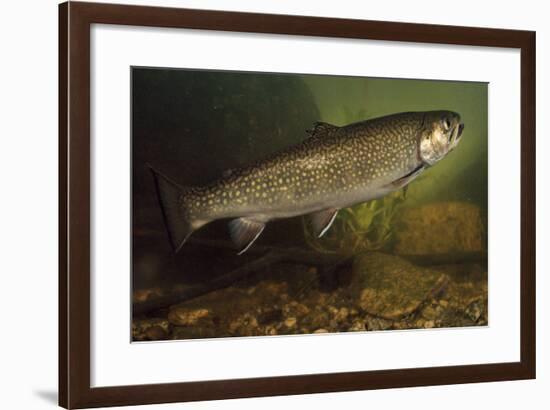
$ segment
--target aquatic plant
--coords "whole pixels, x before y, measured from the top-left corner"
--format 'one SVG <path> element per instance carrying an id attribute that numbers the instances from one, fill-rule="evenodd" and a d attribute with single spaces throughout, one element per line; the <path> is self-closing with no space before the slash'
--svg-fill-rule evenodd
<path id="1" fill-rule="evenodd" d="M 340 210 L 331 227 L 323 237 L 316 238 L 306 217 L 303 218 L 303 227 L 306 243 L 313 249 L 322 253 L 331 253 L 354 254 L 362 252 L 382 249 L 391 240 L 393 233 L 393 225 L 392 221 L 400 204 L 407 198 L 404 189 L 381 198 Z"/>

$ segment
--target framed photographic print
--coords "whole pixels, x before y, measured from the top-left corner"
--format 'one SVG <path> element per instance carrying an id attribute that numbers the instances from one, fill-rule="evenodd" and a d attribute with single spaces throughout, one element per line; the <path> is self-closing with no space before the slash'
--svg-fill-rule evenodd
<path id="1" fill-rule="evenodd" d="M 535 32 L 524 31 L 71 2 L 60 5 L 60 110 L 59 398 L 61 407 L 77 408 L 523 379 L 535 378 Z"/>

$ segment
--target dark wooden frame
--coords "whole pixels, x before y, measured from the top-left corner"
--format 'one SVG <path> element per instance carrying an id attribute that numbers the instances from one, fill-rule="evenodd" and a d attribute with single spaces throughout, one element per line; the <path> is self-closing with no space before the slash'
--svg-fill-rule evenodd
<path id="1" fill-rule="evenodd" d="M 274 15 L 71 2 L 59 5 L 59 405 L 68 408 L 77 408 L 297 394 L 524 379 L 535 379 L 535 76 L 535 32 L 524 31 L 310 17 Z M 521 357 L 520 362 L 341 373 L 130 386 L 90 388 L 90 26 L 95 23 L 116 24 L 315 36 L 514 48 L 521 50 Z"/>

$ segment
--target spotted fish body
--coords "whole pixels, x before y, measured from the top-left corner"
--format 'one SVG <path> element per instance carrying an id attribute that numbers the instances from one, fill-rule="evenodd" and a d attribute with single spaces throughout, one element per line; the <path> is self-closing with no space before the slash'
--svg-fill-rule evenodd
<path id="1" fill-rule="evenodd" d="M 213 220 L 231 218 L 230 231 L 242 254 L 261 233 L 267 221 L 312 213 L 312 224 L 319 236 L 326 232 L 339 209 L 380 197 L 406 186 L 426 168 L 442 158 L 455 147 L 462 133 L 463 125 L 458 114 L 446 111 L 400 113 L 338 127 L 325 123 L 317 123 L 306 140 L 260 161 L 230 172 L 207 186 L 194 188 L 181 187 L 153 169 L 159 198 L 172 244 L 176 252 L 193 231 Z"/>

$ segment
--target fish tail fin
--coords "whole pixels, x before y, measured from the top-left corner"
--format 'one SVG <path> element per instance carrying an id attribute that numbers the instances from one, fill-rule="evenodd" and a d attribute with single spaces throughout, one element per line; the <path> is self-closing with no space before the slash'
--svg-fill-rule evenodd
<path id="1" fill-rule="evenodd" d="M 149 165 L 154 178 L 157 195 L 172 248 L 176 254 L 192 233 L 202 225 L 196 223 L 189 217 L 188 204 L 194 195 L 195 188 L 183 187 Z"/>

